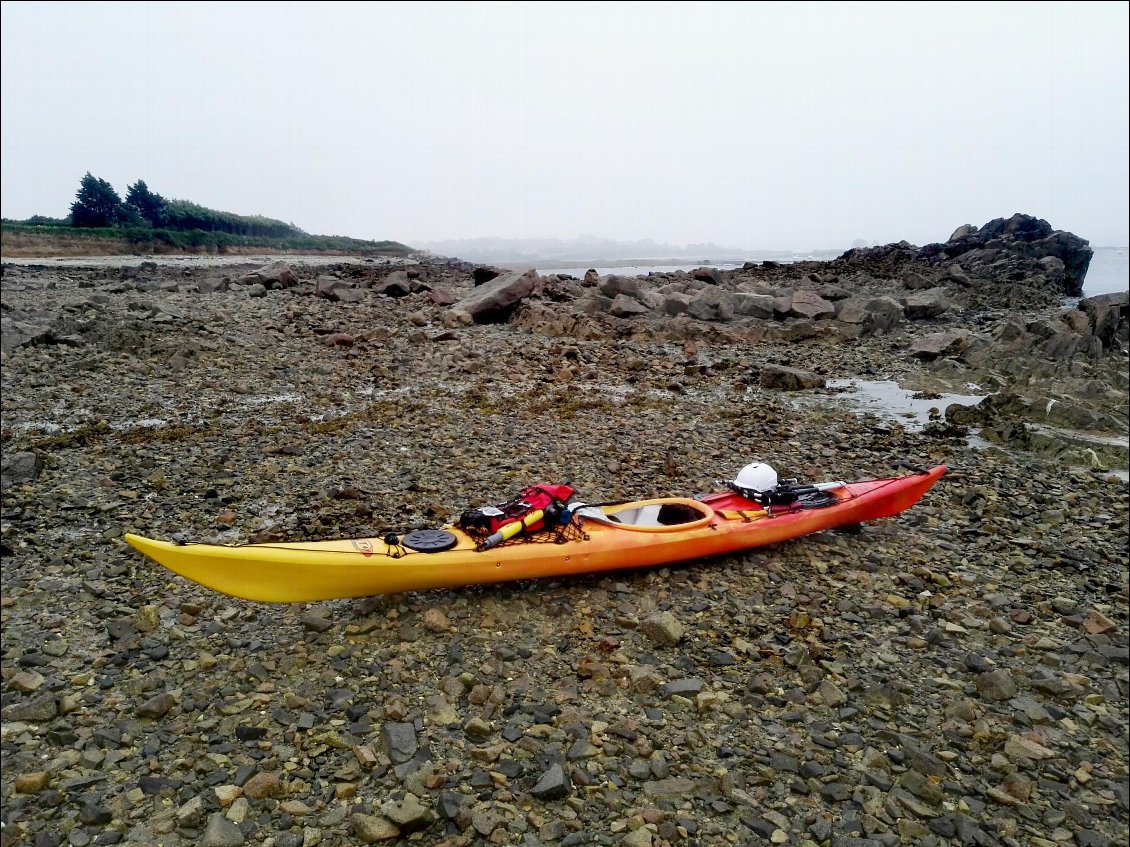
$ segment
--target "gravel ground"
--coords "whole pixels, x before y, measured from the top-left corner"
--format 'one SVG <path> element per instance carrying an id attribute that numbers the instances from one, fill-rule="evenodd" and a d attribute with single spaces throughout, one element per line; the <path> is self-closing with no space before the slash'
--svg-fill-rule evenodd
<path id="1" fill-rule="evenodd" d="M 50 315 L 51 337 L 3 353 L 3 845 L 341 845 L 381 843 L 539 845 L 1097 845 L 1125 843 L 1128 835 L 1127 483 L 1114 476 L 1032 453 L 971 449 L 960 430 L 939 424 L 916 433 L 896 423 L 763 388 L 757 375 L 766 362 L 794 363 L 832 378 L 913 379 L 925 366 L 900 354 L 918 329 L 841 343 L 819 337 L 751 342 L 737 332 L 627 333 L 588 340 L 549 337 L 508 323 L 445 329 L 436 290 L 471 290 L 466 267 L 421 265 L 427 289 L 395 299 L 366 289 L 350 304 L 312 296 L 316 273 L 363 281 L 364 265 L 295 266 L 304 283 L 284 290 L 192 290 L 224 270 L 196 264 L 125 271 L 106 259 L 98 266 L 4 267 L 3 315 Z M 742 555 L 672 568 L 304 605 L 260 605 L 217 595 L 149 564 L 120 541 L 124 532 L 222 542 L 347 536 L 441 525 L 469 506 L 502 501 L 529 482 L 570 480 L 585 500 L 712 491 L 755 458 L 802 479 L 853 479 L 897 473 L 899 462 L 949 464 L 950 472 L 913 510 L 850 535 L 826 533 Z"/>

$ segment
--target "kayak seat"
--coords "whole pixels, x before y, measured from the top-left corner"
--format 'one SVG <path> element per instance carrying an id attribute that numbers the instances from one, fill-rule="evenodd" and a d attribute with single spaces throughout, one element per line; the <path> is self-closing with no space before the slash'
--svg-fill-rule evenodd
<path id="1" fill-rule="evenodd" d="M 662 506 L 657 503 L 617 513 L 614 517 L 619 519 L 621 523 L 630 524 L 636 526 L 661 526 L 659 519 Z"/>

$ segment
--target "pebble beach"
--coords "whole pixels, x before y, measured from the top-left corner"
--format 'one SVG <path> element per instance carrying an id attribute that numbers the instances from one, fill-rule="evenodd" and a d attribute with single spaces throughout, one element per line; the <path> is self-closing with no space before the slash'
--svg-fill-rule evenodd
<path id="1" fill-rule="evenodd" d="M 1119 474 L 1126 389 L 1125 306 L 1067 309 L 1055 290 L 1017 300 L 955 270 L 884 276 L 872 255 L 854 265 L 752 268 L 636 279 L 546 277 L 501 320 L 477 321 L 459 306 L 478 289 L 473 267 L 457 261 L 234 260 L 3 264 L 2 749 L 3 845 L 305 846 L 366 844 L 680 847 L 694 845 L 1018 845 L 1100 847 L 1128 839 L 1128 484 Z M 529 483 L 569 481 L 588 502 L 715 491 L 755 459 L 805 481 L 875 478 L 942 463 L 950 470 L 915 508 L 850 535 L 828 532 L 744 554 L 674 567 L 306 604 L 266 605 L 223 596 L 164 571 L 130 550 L 123 533 L 219 543 L 357 537 L 445 525 L 470 506 L 502 502 Z M 998 392 L 993 414 L 936 411 L 924 428 L 845 407 L 830 380 L 893 380 L 922 392 Z M 1026 424 L 1047 405 L 1043 423 L 1114 440 L 1110 451 L 1043 436 Z M 800 289 L 859 306 L 810 315 Z M 970 443 L 970 426 L 982 427 L 990 445 Z"/>

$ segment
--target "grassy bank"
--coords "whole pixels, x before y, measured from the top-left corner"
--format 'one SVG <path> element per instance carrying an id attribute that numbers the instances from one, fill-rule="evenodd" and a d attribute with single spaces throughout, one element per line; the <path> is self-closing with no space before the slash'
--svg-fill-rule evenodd
<path id="1" fill-rule="evenodd" d="M 0 226 L 0 251 L 6 257 L 159 254 L 182 254 L 305 253 L 364 255 L 405 255 L 412 252 L 411 247 L 392 241 L 369 241 L 339 236 L 296 234 L 278 238 L 196 230 L 170 230 L 142 228 L 77 228 L 66 226 L 32 225 L 5 220 Z"/>

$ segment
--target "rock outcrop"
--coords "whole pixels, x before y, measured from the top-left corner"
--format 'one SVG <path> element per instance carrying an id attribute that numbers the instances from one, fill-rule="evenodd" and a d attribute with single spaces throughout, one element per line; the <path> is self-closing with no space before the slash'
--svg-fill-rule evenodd
<path id="1" fill-rule="evenodd" d="M 1053 229 L 1047 221 L 1018 212 L 1009 218 L 997 218 L 979 227 L 967 224 L 957 228 L 946 242 L 929 244 L 919 248 L 904 242 L 871 248 L 857 248 L 846 252 L 840 259 L 871 261 L 880 260 L 900 264 L 911 261 L 927 263 L 944 270 L 946 278 L 959 284 L 970 285 L 974 278 L 1003 282 L 1012 282 L 1038 276 L 1057 287 L 1067 296 L 1080 296 L 1093 253 L 1088 241 L 1071 233 Z M 907 287 L 929 287 L 916 277 L 907 277 Z"/>

